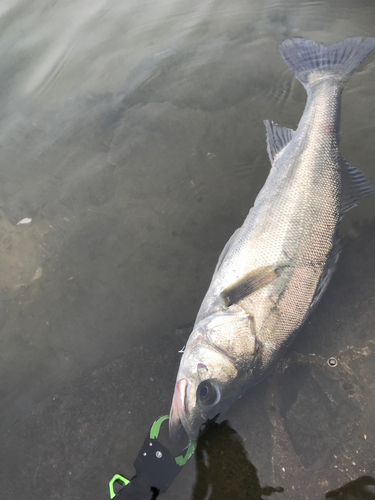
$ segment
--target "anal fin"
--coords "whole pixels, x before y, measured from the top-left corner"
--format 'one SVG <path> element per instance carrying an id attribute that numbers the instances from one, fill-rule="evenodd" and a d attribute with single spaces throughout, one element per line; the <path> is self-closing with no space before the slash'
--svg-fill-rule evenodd
<path id="1" fill-rule="evenodd" d="M 310 313 L 318 303 L 327 287 L 336 268 L 337 263 L 341 250 L 340 240 L 338 234 L 335 234 L 333 241 L 333 247 L 330 253 L 326 263 L 324 271 L 320 279 L 313 299 L 310 305 L 309 312 Z"/>

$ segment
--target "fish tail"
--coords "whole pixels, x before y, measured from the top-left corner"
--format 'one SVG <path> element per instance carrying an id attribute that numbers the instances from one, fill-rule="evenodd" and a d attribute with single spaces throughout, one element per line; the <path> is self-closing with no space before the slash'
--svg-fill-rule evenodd
<path id="1" fill-rule="evenodd" d="M 294 71 L 296 77 L 304 86 L 307 90 L 316 82 L 327 77 L 332 77 L 339 83 L 343 85 L 354 71 L 375 47 L 375 37 L 364 38 L 356 37 L 346 39 L 345 41 L 328 46 L 310 40 L 306 40 L 302 38 L 296 38 L 282 42 L 279 48 L 281 55 L 290 68 Z"/>

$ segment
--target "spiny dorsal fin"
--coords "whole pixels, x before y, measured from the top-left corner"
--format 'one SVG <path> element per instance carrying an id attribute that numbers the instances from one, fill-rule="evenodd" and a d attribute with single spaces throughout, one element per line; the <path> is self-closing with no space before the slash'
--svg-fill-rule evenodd
<path id="1" fill-rule="evenodd" d="M 267 144 L 267 150 L 272 165 L 273 164 L 275 156 L 292 140 L 294 132 L 295 131 L 286 127 L 282 127 L 266 119 L 264 122 L 266 128 Z"/>
<path id="2" fill-rule="evenodd" d="M 343 213 L 354 207 L 363 199 L 375 193 L 375 185 L 358 169 L 350 165 L 345 159 L 341 157 L 340 162 L 342 173 L 342 193 L 341 212 Z"/>
<path id="3" fill-rule="evenodd" d="M 276 269 L 272 266 L 268 266 L 256 270 L 249 273 L 239 280 L 226 288 L 220 294 L 227 308 L 228 307 L 233 304 L 237 303 L 253 293 L 274 281 L 280 275 L 280 269 Z"/>

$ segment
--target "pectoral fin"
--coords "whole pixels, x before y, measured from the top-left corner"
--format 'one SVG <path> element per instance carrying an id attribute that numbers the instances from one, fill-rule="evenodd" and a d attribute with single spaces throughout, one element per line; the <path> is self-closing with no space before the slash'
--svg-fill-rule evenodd
<path id="1" fill-rule="evenodd" d="M 279 268 L 276 269 L 272 266 L 268 266 L 256 270 L 249 273 L 239 280 L 226 288 L 220 294 L 226 306 L 228 307 L 233 304 L 237 303 L 253 293 L 269 284 L 279 276 L 280 272 Z"/>

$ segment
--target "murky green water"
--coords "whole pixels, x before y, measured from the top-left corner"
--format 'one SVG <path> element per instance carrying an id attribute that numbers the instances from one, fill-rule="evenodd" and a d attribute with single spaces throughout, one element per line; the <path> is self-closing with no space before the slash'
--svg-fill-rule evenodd
<path id="1" fill-rule="evenodd" d="M 0 497 L 5 500 L 20 498 L 69 500 L 107 498 L 107 482 L 116 471 L 131 476 L 133 461 L 153 420 L 169 410 L 180 354 L 208 284 L 223 245 L 245 217 L 269 171 L 263 122 L 264 118 L 295 128 L 305 105 L 305 92 L 278 54 L 277 46 L 286 37 L 301 36 L 331 43 L 353 36 L 374 36 L 375 8 L 373 1 L 252 1 L 154 2 L 3 0 L 0 9 L 0 406 Z M 343 249 L 338 269 L 321 303 L 274 373 L 235 404 L 227 415 L 230 428 L 223 424 L 201 448 L 210 458 L 210 470 L 202 480 L 202 467 L 193 457 L 163 498 L 178 499 L 260 499 L 266 486 L 285 489 L 271 496 L 276 499 L 323 499 L 325 494 L 363 476 L 375 476 L 374 444 L 375 327 L 375 202 L 373 198 L 349 213 L 343 225 Z M 349 81 L 343 95 L 341 152 L 351 163 L 375 180 L 375 58 L 373 54 Z M 362 480 L 328 498 L 375 498 L 370 481 Z M 331 355 L 339 361 L 336 368 L 327 366 Z M 16 225 L 23 218 L 33 219 L 29 224 Z"/>

